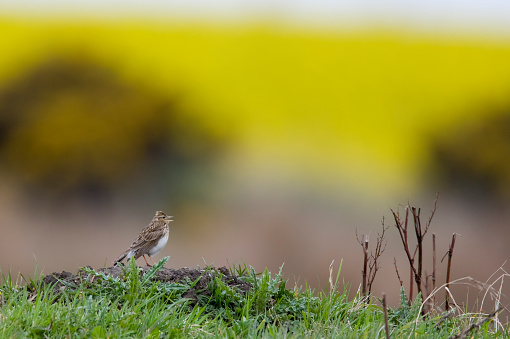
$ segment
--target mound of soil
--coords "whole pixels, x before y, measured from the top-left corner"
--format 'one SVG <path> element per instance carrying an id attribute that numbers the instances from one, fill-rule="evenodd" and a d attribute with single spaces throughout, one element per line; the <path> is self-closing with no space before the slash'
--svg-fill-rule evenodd
<path id="1" fill-rule="evenodd" d="M 151 280 L 166 283 L 184 283 L 188 279 L 193 282 L 199 279 L 193 288 L 184 293 L 182 297 L 191 299 L 192 305 L 196 303 L 197 299 L 197 294 L 206 295 L 210 294 L 208 287 L 210 282 L 215 275 L 221 274 L 223 282 L 230 287 L 234 287 L 245 295 L 253 286 L 249 283 L 244 282 L 238 279 L 238 276 L 232 275 L 226 267 L 202 269 L 185 268 L 175 269 L 162 267 Z M 81 284 L 83 280 L 87 278 L 88 274 L 84 271 L 80 269 L 75 275 L 70 272 L 64 271 L 60 273 L 53 273 L 48 275 L 43 278 L 43 284 L 54 284 L 56 289 L 63 289 L 66 287 L 65 283 L 69 283 L 77 285 Z M 125 271 L 122 267 L 116 266 L 96 270 L 96 272 L 102 272 L 111 276 L 123 278 Z M 90 278 L 89 282 L 94 284 L 99 278 L 94 276 Z M 146 266 L 142 268 L 141 275 L 142 277 L 146 272 L 150 268 Z M 88 268 L 92 269 L 89 265 Z"/>

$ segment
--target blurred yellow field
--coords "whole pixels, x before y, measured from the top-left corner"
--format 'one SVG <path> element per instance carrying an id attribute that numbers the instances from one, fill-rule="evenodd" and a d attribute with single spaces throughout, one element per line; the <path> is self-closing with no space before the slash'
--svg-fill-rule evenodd
<path id="1" fill-rule="evenodd" d="M 182 119 L 200 119 L 214 134 L 235 136 L 232 161 L 244 171 L 262 173 L 285 167 L 290 176 L 313 178 L 314 182 L 330 186 L 332 176 L 341 171 L 345 182 L 355 181 L 357 186 L 410 192 L 417 184 L 415 178 L 427 156 L 424 138 L 455 125 L 462 120 L 477 120 L 487 112 L 486 106 L 497 107 L 509 104 L 510 76 L 510 39 L 489 41 L 478 38 L 432 35 L 392 30 L 373 30 L 344 32 L 310 31 L 275 26 L 249 25 L 166 24 L 143 22 L 79 22 L 0 19 L 0 87 L 4 86 L 26 69 L 45 59 L 60 55 L 91 59 L 114 70 L 127 82 L 161 93 L 183 93 L 188 113 L 195 116 Z"/>

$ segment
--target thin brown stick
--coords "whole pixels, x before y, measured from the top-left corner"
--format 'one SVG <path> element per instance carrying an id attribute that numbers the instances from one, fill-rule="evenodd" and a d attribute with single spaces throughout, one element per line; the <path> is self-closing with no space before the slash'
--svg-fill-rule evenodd
<path id="1" fill-rule="evenodd" d="M 426 269 L 425 272 L 425 283 L 424 281 L 425 291 L 428 296 L 430 293 L 430 289 L 429 280 L 430 276 L 428 275 Z M 425 295 L 424 296 L 425 298 Z"/>
<path id="2" fill-rule="evenodd" d="M 394 264 L 396 273 L 401 287 L 403 286 L 403 282 L 399 274 L 399 272 L 397 266 L 396 259 L 394 256 Z"/>
<path id="3" fill-rule="evenodd" d="M 387 242 L 385 240 L 385 232 L 390 227 L 385 227 L 383 217 L 382 224 L 382 232 L 378 234 L 376 241 L 375 250 L 369 253 L 369 235 L 363 234 L 359 237 L 356 229 L 356 235 L 358 242 L 361 245 L 363 252 L 362 287 L 361 287 L 363 296 L 367 296 L 371 295 L 372 286 L 376 276 L 380 268 L 380 264 L 379 260 L 383 252 L 385 251 Z"/>
<path id="4" fill-rule="evenodd" d="M 401 238 L 402 244 L 403 242 L 404 249 L 408 257 L 408 260 L 411 261 L 411 256 L 409 250 L 407 232 L 408 220 L 408 216 L 409 210 L 406 206 L 406 217 L 404 223 L 404 225 L 400 219 L 399 214 L 399 213 L 394 211 L 393 209 L 390 209 L 394 217 L 397 229 Z"/>
<path id="5" fill-rule="evenodd" d="M 425 228 L 425 230 L 423 234 L 424 235 L 426 234 L 434 217 L 437 210 L 437 205 L 439 197 L 439 194 L 436 194 L 436 198 L 434 202 L 434 206 L 431 212 L 431 214 Z"/>
<path id="6" fill-rule="evenodd" d="M 367 235 L 363 235 L 364 246 L 363 247 L 364 257 L 363 276 L 363 295 L 367 295 L 367 272 L 368 258 L 368 254 L 369 238 Z"/>
<path id="7" fill-rule="evenodd" d="M 432 281 L 432 291 L 435 291 L 436 287 L 436 234 L 434 233 L 432 234 L 433 250 L 433 262 Z M 435 292 L 432 300 L 432 304 L 435 305 L 436 301 L 435 294 Z"/>
<path id="8" fill-rule="evenodd" d="M 367 291 L 367 295 L 371 295 L 372 287 L 377 273 L 380 267 L 379 259 L 386 248 L 385 233 L 388 227 L 385 227 L 384 222 L 384 217 L 382 220 L 382 232 L 377 236 L 376 243 L 376 247 L 374 251 L 370 253 L 368 260 L 368 264 L 369 272 L 368 270 Z"/>
<path id="9" fill-rule="evenodd" d="M 390 333 L 388 321 L 388 316 L 386 300 L 386 295 L 387 294 L 383 293 L 382 302 L 384 315 L 385 327 L 386 335 L 386 339 L 389 339 L 390 337 Z"/>
<path id="10" fill-rule="evenodd" d="M 410 269 L 409 304 L 412 304 L 414 283 L 416 283 L 417 294 L 424 294 L 424 282 L 427 283 L 427 276 L 423 281 L 423 272 L 424 268 L 423 264 L 424 258 L 423 242 L 431 223 L 437 209 L 438 194 L 437 196 L 430 217 L 424 229 L 421 222 L 421 209 L 411 206 L 406 207 L 406 211 L 405 220 L 401 220 L 398 212 L 391 210 L 395 219 L 395 223 L 405 250 L 409 263 Z M 409 246 L 408 235 L 409 215 L 410 210 L 413 220 L 416 239 L 417 243 L 412 255 Z M 433 272 L 433 283 L 435 288 L 435 266 Z M 430 284 L 426 287 L 429 288 Z"/>
<path id="11" fill-rule="evenodd" d="M 436 287 L 436 237 L 435 233 L 432 234 L 433 250 L 433 262 L 432 281 L 432 287 L 434 291 Z"/>
<path id="12" fill-rule="evenodd" d="M 501 307 L 487 315 L 483 320 L 473 324 L 468 328 L 464 330 L 458 334 L 454 336 L 451 336 L 450 339 L 459 339 L 466 338 L 466 335 L 471 332 L 471 331 L 476 329 L 477 330 L 482 326 L 489 321 L 501 311 L 503 310 L 503 307 Z"/>
<path id="13" fill-rule="evenodd" d="M 408 304 L 411 305 L 413 300 L 413 289 L 414 285 L 413 272 L 413 267 L 414 269 L 413 262 L 415 260 L 411 260 L 410 266 L 411 264 L 410 275 L 410 279 L 409 277 L 410 282 L 409 295 L 408 300 Z"/>
<path id="14" fill-rule="evenodd" d="M 417 272 L 415 272 L 415 279 L 417 287 L 417 292 L 418 294 L 422 292 L 422 281 L 423 259 L 423 236 L 424 236 L 421 225 L 421 220 L 420 215 L 421 209 L 412 207 L 411 211 L 412 211 L 415 229 L 415 233 L 417 242 L 418 260 L 417 266 L 418 264 Z M 414 260 L 414 254 L 413 257 Z"/>
<path id="15" fill-rule="evenodd" d="M 408 299 L 408 304 L 411 305 L 413 296 L 413 274 L 415 277 L 417 273 L 414 264 L 414 258 L 415 254 L 411 255 L 409 248 L 408 235 L 407 231 L 408 229 L 409 211 L 409 207 L 406 207 L 406 213 L 404 221 L 401 220 L 398 211 L 396 212 L 392 209 L 390 209 L 394 217 L 395 221 L 395 225 L 398 231 L 406 254 L 409 262 L 410 272 L 410 285 Z"/>
<path id="16" fill-rule="evenodd" d="M 446 289 L 445 296 L 445 310 L 448 311 L 449 307 L 449 294 L 448 292 L 450 280 L 451 265 L 451 261 L 455 244 L 456 235 L 458 234 L 454 233 L 452 237 L 452 241 L 451 244 L 447 253 L 448 257 L 447 270 L 446 282 L 445 289 Z"/>
<path id="17" fill-rule="evenodd" d="M 360 245 L 361 245 L 363 252 L 363 259 L 362 280 L 362 292 L 363 296 L 367 296 L 367 279 L 368 257 L 368 253 L 369 239 L 368 235 L 362 234 L 361 238 L 358 237 L 357 230 L 356 231 L 356 236 Z"/>
<path id="18" fill-rule="evenodd" d="M 405 219 L 401 219 L 400 210 L 395 211 L 390 209 L 395 220 L 395 225 L 397 229 L 409 263 L 410 272 L 409 273 L 409 283 L 408 304 L 412 305 L 414 290 L 414 284 L 416 284 L 417 294 L 425 297 L 425 292 L 430 294 L 430 286 L 428 275 L 424 278 L 423 274 L 424 268 L 424 250 L 423 246 L 425 237 L 430 227 L 433 218 L 437 209 L 438 194 L 436 198 L 431 214 L 427 223 L 423 227 L 421 220 L 421 209 L 408 205 L 405 209 Z M 416 245 L 412 253 L 409 244 L 408 234 L 409 218 L 410 214 L 412 215 L 416 240 Z M 432 275 L 434 288 L 435 288 L 436 276 L 435 260 L 434 258 L 433 277 Z M 435 235 L 434 238 L 434 249 L 433 253 L 435 258 Z M 422 311 L 426 311 L 424 308 Z"/>
<path id="19" fill-rule="evenodd" d="M 431 293 L 430 285 L 429 281 L 430 279 L 430 275 L 428 275 L 426 270 L 425 269 L 425 273 L 424 292 L 425 292 L 422 297 L 422 300 L 426 300 Z M 429 302 L 424 303 L 423 308 L 423 314 L 428 314 L 433 308 L 433 304 L 431 299 Z"/>

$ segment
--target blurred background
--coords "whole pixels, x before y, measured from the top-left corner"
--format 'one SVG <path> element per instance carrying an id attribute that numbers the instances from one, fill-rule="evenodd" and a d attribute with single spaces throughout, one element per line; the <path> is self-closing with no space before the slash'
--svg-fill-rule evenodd
<path id="1" fill-rule="evenodd" d="M 3 1 L 0 6 L 0 270 L 31 275 L 35 272 L 74 271 L 87 264 L 97 268 L 110 265 L 149 222 L 157 209 L 174 216 L 169 244 L 155 259 L 171 256 L 168 267 L 247 264 L 261 272 L 266 266 L 275 273 L 282 264 L 290 285 L 307 283 L 318 289 L 327 288 L 330 262 L 343 263 L 341 278 L 356 292 L 361 281 L 362 251 L 355 234 L 369 233 L 374 243 L 384 216 L 388 243 L 373 290 L 377 296 L 383 291 L 397 299 L 399 286 L 393 263 L 395 257 L 402 276 L 407 277 L 406 259 L 389 211 L 410 203 L 421 208 L 426 221 L 438 192 L 440 197 L 430 232 L 438 236 L 438 258 L 446 253 L 452 233 L 459 233 L 453 258 L 452 279 L 468 276 L 484 281 L 509 258 L 510 186 L 510 4 L 504 1 L 430 1 L 419 4 L 402 0 L 362 2 L 342 1 L 155 1 L 88 1 L 83 7 L 67 1 Z M 438 267 L 438 282 L 445 282 L 446 266 Z M 426 242 L 430 258 L 430 237 Z"/>

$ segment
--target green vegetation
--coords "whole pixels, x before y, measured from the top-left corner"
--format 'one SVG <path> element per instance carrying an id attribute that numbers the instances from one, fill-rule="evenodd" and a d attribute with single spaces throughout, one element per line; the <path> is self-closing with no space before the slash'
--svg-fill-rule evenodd
<path id="1" fill-rule="evenodd" d="M 141 268 L 137 267 L 134 260 L 130 261 L 121 279 L 86 268 L 82 269 L 86 274 L 79 284 L 59 281 L 60 285 L 45 284 L 41 278 L 27 281 L 22 285 L 12 280 L 11 275 L 3 276 L 3 282 L 0 286 L 0 338 L 38 337 L 139 338 L 195 337 L 205 338 L 216 337 L 296 337 L 385 338 L 384 313 L 379 301 L 358 296 L 348 301 L 347 287 L 339 287 L 340 267 L 336 276 L 330 277 L 330 290 L 315 293 L 309 287 L 288 289 L 281 271 L 274 276 L 267 270 L 257 275 L 251 267 L 241 266 L 231 269 L 231 274 L 240 275 L 238 279 L 253 286 L 247 293 L 230 286 L 221 279 L 225 275 L 212 268 L 205 269 L 203 274 L 210 277 L 210 283 L 202 293 L 198 290 L 196 301 L 182 296 L 198 282 L 189 280 L 176 283 L 163 283 L 154 279 L 158 270 L 162 268 L 168 258 L 164 258 L 140 277 Z M 445 338 L 456 335 L 481 319 L 474 315 L 445 317 L 441 314 L 420 316 L 421 300 L 419 295 L 409 307 L 405 293 L 402 289 L 400 308 L 387 310 L 391 337 Z M 470 332 L 476 338 L 509 337 L 508 331 L 494 325 L 489 321 Z"/>

